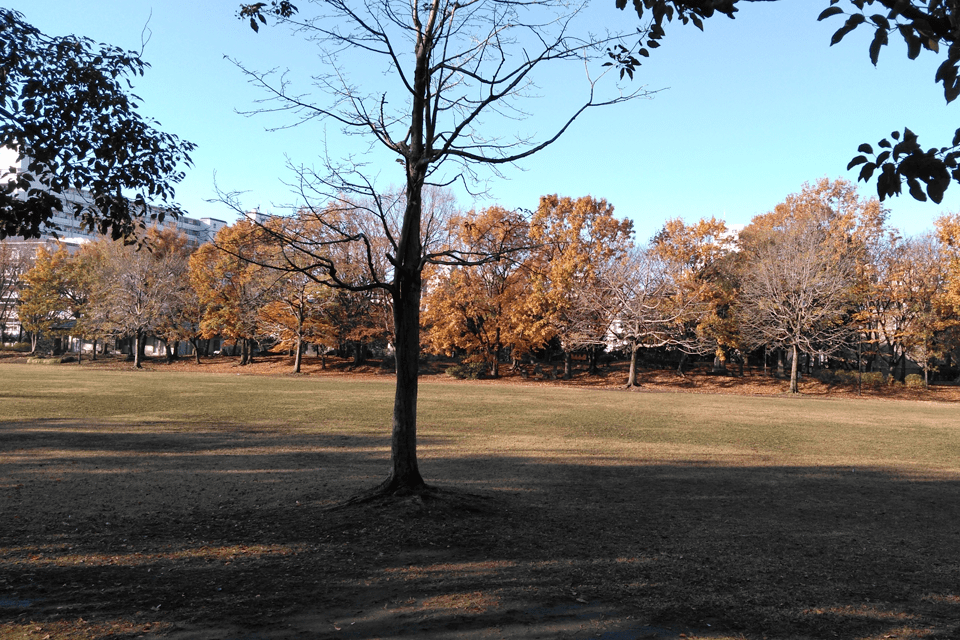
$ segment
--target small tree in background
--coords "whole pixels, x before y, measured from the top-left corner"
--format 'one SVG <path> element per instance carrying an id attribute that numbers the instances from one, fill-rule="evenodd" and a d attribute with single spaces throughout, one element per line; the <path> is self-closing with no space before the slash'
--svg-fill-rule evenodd
<path id="1" fill-rule="evenodd" d="M 789 197 L 771 213 L 757 217 L 741 236 L 742 269 L 737 314 L 745 340 L 750 344 L 775 346 L 789 350 L 792 354 L 790 392 L 798 393 L 799 354 L 830 355 L 844 346 L 852 331 L 850 317 L 854 308 L 859 247 L 852 239 L 843 223 L 853 212 L 837 206 L 828 183 L 821 182 L 816 185 L 807 185 L 802 192 Z"/>
<path id="2" fill-rule="evenodd" d="M 467 354 L 467 359 L 486 362 L 492 377 L 499 377 L 501 356 L 508 348 L 515 358 L 542 344 L 535 334 L 527 317 L 525 301 L 530 292 L 529 270 L 525 262 L 530 253 L 527 221 L 516 212 L 493 206 L 478 212 L 454 217 L 451 221 L 451 242 L 462 255 L 491 256 L 506 247 L 518 248 L 497 261 L 470 267 L 435 268 L 427 280 L 422 321 L 427 330 L 425 341 L 433 352 L 452 354 L 459 349 Z"/>

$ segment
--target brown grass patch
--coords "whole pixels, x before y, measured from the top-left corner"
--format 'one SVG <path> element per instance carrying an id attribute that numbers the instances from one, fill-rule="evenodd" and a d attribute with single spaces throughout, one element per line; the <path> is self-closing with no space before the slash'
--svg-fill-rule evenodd
<path id="1" fill-rule="evenodd" d="M 960 419 L 917 402 L 849 403 L 852 427 L 829 424 L 838 403 L 820 401 L 848 393 L 804 383 L 806 399 L 726 398 L 738 384 L 755 384 L 754 396 L 778 396 L 782 382 L 755 376 L 737 379 L 646 371 L 645 391 L 713 390 L 710 396 L 625 395 L 602 390 L 552 391 L 559 382 L 518 379 L 464 383 L 435 375 L 444 385 L 424 395 L 422 465 L 430 480 L 447 489 L 432 497 L 377 502 L 332 511 L 327 507 L 380 480 L 386 458 L 385 441 L 354 425 L 313 430 L 297 425 L 113 421 L 66 415 L 18 421 L 3 413 L 19 392 L 0 395 L 0 637 L 5 638 L 348 638 L 678 638 L 954 638 L 960 633 Z M 622 398 L 636 399 L 636 423 L 590 425 L 590 414 Z M 438 413 L 435 405 L 490 389 L 498 393 L 483 396 L 491 417 Z M 581 407 L 577 426 L 552 422 L 561 400 Z M 521 425 L 504 419 L 495 399 L 510 396 L 524 417 Z M 344 367 L 311 375 L 387 379 L 368 370 L 352 374 Z M 265 375 L 283 375 L 280 358 L 257 364 Z M 355 403 L 363 403 L 379 385 L 357 383 Z M 757 415 L 776 423 L 760 436 Z M 619 385 L 616 369 L 605 377 L 610 390 Z M 236 374 L 225 361 L 204 366 Z M 39 406 L 52 392 L 36 389 Z M 225 390 L 236 378 L 219 377 Z M 125 366 L 107 361 L 90 368 Z"/>

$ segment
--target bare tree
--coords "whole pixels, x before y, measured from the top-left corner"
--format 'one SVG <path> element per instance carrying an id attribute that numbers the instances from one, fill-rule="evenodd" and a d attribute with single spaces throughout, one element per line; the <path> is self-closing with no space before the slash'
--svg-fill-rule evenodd
<path id="1" fill-rule="evenodd" d="M 375 183 L 375 171 L 352 159 L 339 164 L 327 158 L 322 172 L 298 167 L 296 188 L 328 235 L 322 242 L 296 236 L 278 237 L 292 251 L 299 250 L 315 257 L 317 279 L 331 285 L 355 290 L 382 289 L 392 298 L 397 360 L 397 385 L 393 412 L 392 473 L 374 494 L 408 493 L 426 489 L 417 464 L 416 435 L 419 322 L 423 269 L 428 263 L 465 265 L 498 258 L 461 253 L 425 242 L 424 189 L 427 184 L 474 183 L 477 165 L 496 166 L 517 161 L 549 147 L 585 110 L 637 98 L 642 91 L 601 96 L 592 64 L 629 49 L 631 43 L 614 35 L 588 36 L 590 17 L 584 14 L 586 3 L 545 0 L 518 3 L 493 0 L 429 0 L 425 3 L 396 0 L 318 0 L 312 3 L 315 15 L 302 18 L 288 1 L 242 5 L 239 13 L 256 29 L 271 16 L 317 44 L 323 69 L 311 77 L 322 96 L 319 102 L 295 90 L 285 77 L 259 73 L 240 65 L 251 81 L 265 90 L 271 101 L 262 110 L 293 115 L 292 125 L 319 119 L 341 124 L 346 134 L 362 134 L 392 155 L 405 171 L 401 199 L 383 199 Z M 484 132 L 526 116 L 518 101 L 533 94 L 536 75 L 544 65 L 575 63 L 588 70 L 581 104 L 547 136 L 493 137 Z M 368 270 L 363 280 L 350 280 L 340 276 L 340 267 L 324 250 L 338 244 L 353 244 Z M 380 225 L 379 234 L 387 240 L 384 253 L 367 233 L 348 224 L 346 209 L 356 210 L 358 205 Z M 349 78 L 349 69 L 365 69 L 385 84 L 375 88 L 366 80 L 362 88 Z M 389 267 L 379 272 L 377 257 L 385 256 Z M 616 65 L 599 69 L 599 76 L 616 71 Z"/>
<path id="2" fill-rule="evenodd" d="M 113 333 L 134 336 L 133 355 L 135 368 L 142 368 L 141 355 L 145 338 L 159 327 L 172 313 L 171 307 L 181 303 L 179 294 L 187 281 L 189 252 L 185 247 L 185 238 L 170 230 L 158 231 L 152 228 L 141 246 L 103 239 L 98 243 L 101 252 L 97 285 L 90 297 L 90 314 L 97 325 Z"/>
<path id="3" fill-rule="evenodd" d="M 5 339 L 8 325 L 17 317 L 17 309 L 18 295 L 23 275 L 32 267 L 35 245 L 22 242 L 0 242 L 0 347 Z"/>
<path id="4" fill-rule="evenodd" d="M 637 355 L 640 349 L 666 347 L 688 353 L 696 353 L 702 350 L 696 335 L 688 331 L 688 326 L 710 310 L 708 306 L 699 296 L 690 295 L 676 279 L 676 273 L 657 252 L 648 247 L 638 247 L 616 260 L 601 275 L 588 304 L 606 319 L 608 337 L 629 348 L 631 356 L 627 387 L 637 386 Z"/>
<path id="5" fill-rule="evenodd" d="M 742 334 L 748 344 L 777 346 L 792 351 L 790 393 L 798 393 L 798 360 L 801 352 L 813 355 L 829 355 L 843 346 L 851 331 L 848 318 L 851 307 L 856 268 L 854 257 L 851 252 L 838 251 L 827 230 L 810 217 L 787 221 L 783 224 L 753 238 L 752 242 L 743 247 L 744 264 L 748 265 L 742 276 L 738 308 Z"/>

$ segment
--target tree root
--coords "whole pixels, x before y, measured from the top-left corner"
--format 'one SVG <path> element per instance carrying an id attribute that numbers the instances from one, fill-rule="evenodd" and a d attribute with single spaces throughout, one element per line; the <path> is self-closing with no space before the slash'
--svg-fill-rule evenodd
<path id="1" fill-rule="evenodd" d="M 438 507 L 443 510 L 453 509 L 476 513 L 490 512 L 495 498 L 456 489 L 444 488 L 423 484 L 418 487 L 395 486 L 391 478 L 374 488 L 322 509 L 329 512 L 364 506 L 375 506 L 384 507 L 405 505 L 420 511 Z"/>

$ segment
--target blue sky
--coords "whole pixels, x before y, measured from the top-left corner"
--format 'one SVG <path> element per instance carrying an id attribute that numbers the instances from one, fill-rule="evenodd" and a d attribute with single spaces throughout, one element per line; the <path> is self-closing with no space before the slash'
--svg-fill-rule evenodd
<path id="1" fill-rule="evenodd" d="M 741 225 L 820 177 L 856 179 L 845 167 L 861 142 L 875 143 L 895 129 L 911 126 L 924 146 L 946 144 L 960 123 L 955 106 L 945 105 L 940 87 L 932 82 L 939 57 L 925 51 L 917 61 L 907 61 L 904 48 L 898 41 L 883 50 L 877 69 L 867 59 L 868 32 L 855 33 L 833 48 L 828 43 L 841 20 L 815 21 L 828 0 L 784 0 L 744 5 L 735 21 L 719 16 L 705 22 L 705 33 L 691 26 L 668 25 L 666 38 L 637 74 L 637 83 L 659 92 L 653 98 L 586 113 L 558 143 L 489 184 L 490 199 L 475 204 L 534 208 L 541 194 L 606 197 L 620 215 L 633 218 L 639 240 L 648 239 L 668 218 L 681 217 L 689 222 L 713 215 Z M 258 35 L 235 17 L 238 1 L 189 2 L 174 0 L 153 4 L 136 0 L 16 0 L 3 4 L 23 12 L 28 22 L 51 35 L 77 34 L 131 49 L 140 49 L 144 24 L 151 33 L 143 56 L 153 67 L 135 83 L 135 92 L 143 98 L 143 112 L 159 121 L 163 129 L 198 144 L 192 168 L 178 190 L 178 201 L 195 217 L 234 218 L 226 207 L 206 201 L 213 196 L 214 174 L 221 189 L 245 191 L 244 204 L 271 212 L 294 200 L 287 187 L 286 157 L 310 164 L 324 145 L 324 128 L 317 124 L 276 132 L 264 130 L 285 123 L 272 116 L 249 118 L 237 115 L 261 95 L 224 56 L 235 57 L 258 69 L 288 66 L 305 71 L 315 63 L 306 44 L 265 28 Z M 907 196 L 887 201 L 891 224 L 909 235 L 929 230 L 939 213 L 960 211 L 960 187 L 952 186 L 942 204 L 918 203 Z M 542 82 L 543 97 L 523 104 L 533 116 L 525 125 L 534 128 L 562 115 L 565 105 L 551 90 L 577 95 L 575 80 L 554 75 Z M 614 0 L 594 1 L 597 24 L 636 25 L 636 14 L 614 10 Z M 383 186 L 403 180 L 399 166 L 386 159 L 380 176 Z M 352 151 L 332 135 L 332 155 Z M 462 192 L 458 202 L 465 209 L 476 205 Z M 875 184 L 860 185 L 862 195 L 874 194 Z"/>

